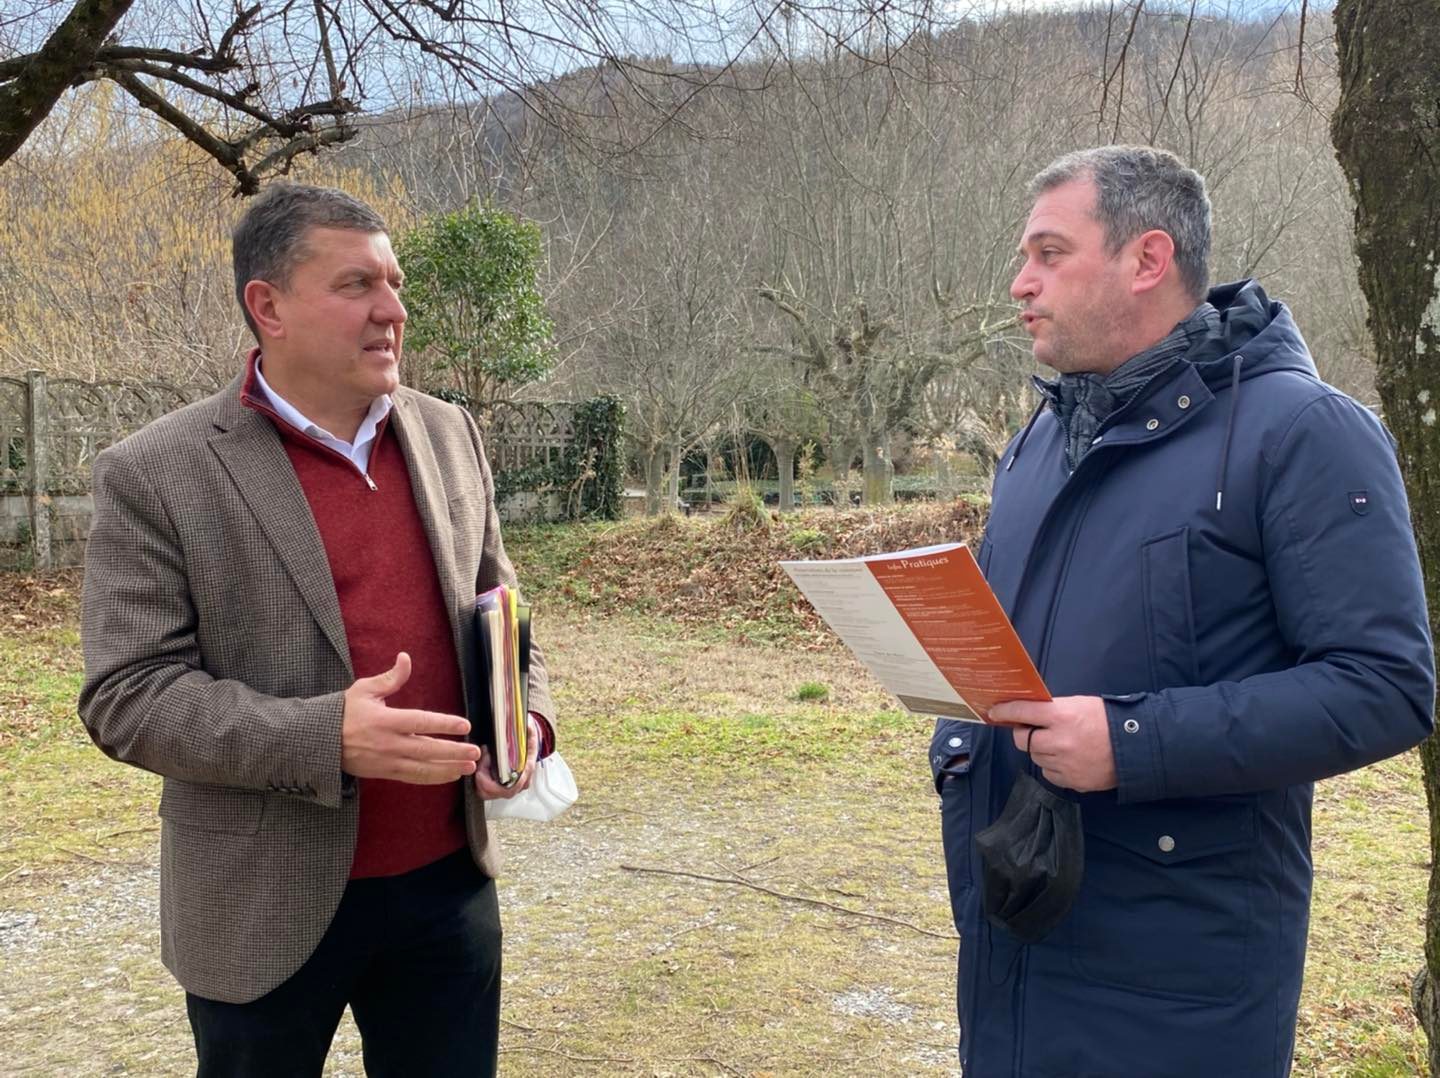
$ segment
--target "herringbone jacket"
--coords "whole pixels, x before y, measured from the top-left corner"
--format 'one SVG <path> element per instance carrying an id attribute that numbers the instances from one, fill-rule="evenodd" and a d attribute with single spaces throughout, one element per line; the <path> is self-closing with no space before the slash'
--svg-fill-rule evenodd
<path id="1" fill-rule="evenodd" d="M 111 757 L 160 774 L 162 960 L 189 992 L 216 1000 L 247 1003 L 282 983 L 310 956 L 332 918 L 348 879 L 359 817 L 355 783 L 341 772 L 342 693 L 354 680 L 341 614 L 321 539 L 293 467 L 270 420 L 241 404 L 239 379 L 214 396 L 166 416 L 100 454 L 94 469 L 94 521 L 87 550 L 82 623 L 86 671 L 79 712 L 94 741 Z M 470 645 L 470 604 L 478 590 L 516 579 L 501 542 L 491 475 L 474 422 L 462 409 L 401 387 L 389 420 L 400 443 L 450 614 L 457 653 Z M 470 850 L 483 872 L 496 874 L 499 852 L 470 781 L 465 781 L 465 807 Z M 531 663 L 530 708 L 554 721 L 544 662 L 537 649 Z M 405 566 L 375 566 L 405 586 Z"/>

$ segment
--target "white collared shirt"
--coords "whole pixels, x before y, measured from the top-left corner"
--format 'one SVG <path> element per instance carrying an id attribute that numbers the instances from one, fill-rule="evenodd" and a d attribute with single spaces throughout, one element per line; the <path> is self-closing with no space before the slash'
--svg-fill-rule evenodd
<path id="1" fill-rule="evenodd" d="M 261 371 L 262 356 L 256 358 L 255 368 L 256 384 L 265 403 L 291 427 L 339 453 L 350 461 L 360 474 L 368 479 L 368 464 L 379 424 L 390 413 L 393 403 L 388 394 L 382 395 L 373 401 L 352 442 L 343 441 L 304 416 L 301 412 L 270 388 Z"/>

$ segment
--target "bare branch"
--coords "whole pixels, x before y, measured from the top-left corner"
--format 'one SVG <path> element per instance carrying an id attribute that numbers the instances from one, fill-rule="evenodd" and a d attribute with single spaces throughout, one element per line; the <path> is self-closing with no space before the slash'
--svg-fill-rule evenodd
<path id="1" fill-rule="evenodd" d="M 136 102 L 182 134 L 188 140 L 203 150 L 234 175 L 245 193 L 253 193 L 259 187 L 247 173 L 236 149 L 230 144 L 219 139 L 128 71 L 119 70 L 113 73 L 113 80 L 128 92 Z"/>
<path id="2" fill-rule="evenodd" d="M 314 153 L 327 146 L 342 143 L 355 137 L 358 131 L 355 127 L 339 123 L 296 138 L 262 158 L 249 171 L 257 180 L 273 173 L 280 174 L 287 173 L 294 159 L 304 153 Z M 236 194 L 253 192 L 237 190 Z"/>
<path id="3" fill-rule="evenodd" d="M 26 140 L 37 125 L 47 116 L 78 73 L 90 64 L 107 37 L 132 4 L 134 0 L 81 0 L 38 51 L 22 59 L 12 73 L 0 73 L 0 121 L 0 165 L 9 159 Z"/>

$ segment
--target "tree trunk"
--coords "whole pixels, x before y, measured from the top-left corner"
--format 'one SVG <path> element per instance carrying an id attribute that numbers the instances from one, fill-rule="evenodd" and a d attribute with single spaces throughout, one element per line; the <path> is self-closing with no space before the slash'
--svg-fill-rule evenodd
<path id="1" fill-rule="evenodd" d="M 837 511 L 843 508 L 849 508 L 849 480 L 852 452 L 851 446 L 842 442 L 833 442 L 826 447 L 833 473 L 832 492 L 832 505 Z"/>
<path id="2" fill-rule="evenodd" d="M 863 462 L 863 502 L 867 505 L 889 504 L 892 500 L 891 472 L 883 439 L 872 437 L 865 439 Z"/>
<path id="3" fill-rule="evenodd" d="M 1440 402 L 1440 124 L 1437 119 L 1440 85 L 1440 5 L 1402 0 L 1341 0 L 1334 11 L 1342 87 L 1330 132 L 1356 204 L 1355 225 L 1360 282 L 1369 306 L 1368 325 L 1376 347 L 1378 388 L 1387 423 L 1397 439 L 1426 586 L 1433 633 L 1440 635 L 1440 446 Z M 1429 1042 L 1429 1074 L 1440 1075 L 1440 882 L 1440 750 L 1433 735 L 1419 749 L 1430 820 L 1431 868 L 1425 930 L 1425 967 L 1417 976 L 1412 1002 Z"/>
<path id="4" fill-rule="evenodd" d="M 664 511 L 671 514 L 677 510 L 679 503 L 679 494 L 683 447 L 677 442 L 670 450 L 670 467 L 668 475 L 667 495 Z"/>
<path id="5" fill-rule="evenodd" d="M 778 508 L 781 513 L 794 512 L 794 475 L 796 443 L 784 439 L 771 442 L 771 447 L 776 459 L 778 486 Z"/>
<path id="6" fill-rule="evenodd" d="M 723 481 L 727 478 L 729 473 L 724 461 L 723 454 L 713 447 L 706 447 L 706 487 L 704 509 L 708 511 L 714 498 L 714 484 L 718 481 Z"/>
<path id="7" fill-rule="evenodd" d="M 663 446 L 654 446 L 649 450 L 646 461 L 646 516 L 656 516 L 661 510 L 664 481 L 665 450 Z"/>

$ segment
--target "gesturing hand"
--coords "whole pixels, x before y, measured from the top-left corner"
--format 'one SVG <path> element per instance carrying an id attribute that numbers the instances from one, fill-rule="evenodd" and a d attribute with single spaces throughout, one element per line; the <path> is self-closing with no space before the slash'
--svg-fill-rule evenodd
<path id="1" fill-rule="evenodd" d="M 1092 792 L 1111 789 L 1118 784 L 1104 701 L 1094 696 L 1058 697 L 1050 702 L 1014 701 L 995 705 L 988 714 L 993 723 L 1014 725 L 1013 735 L 1016 747 L 1029 753 L 1048 781 L 1057 786 L 1081 792 Z"/>
<path id="2" fill-rule="evenodd" d="M 342 730 L 342 769 L 353 776 L 390 779 L 416 784 L 442 784 L 475 773 L 481 750 L 470 742 L 451 740 L 439 735 L 463 736 L 469 729 L 469 722 L 462 717 L 429 711 L 389 707 L 384 701 L 405 685 L 412 671 L 409 654 L 400 652 L 390 671 L 357 680 L 345 691 Z"/>

